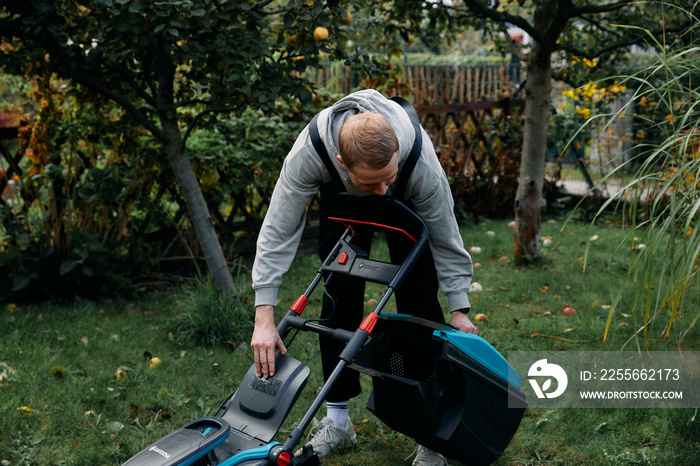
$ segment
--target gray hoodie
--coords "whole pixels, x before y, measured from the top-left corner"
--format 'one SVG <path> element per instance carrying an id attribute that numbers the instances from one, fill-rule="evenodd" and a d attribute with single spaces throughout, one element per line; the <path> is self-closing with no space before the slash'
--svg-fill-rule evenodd
<path id="1" fill-rule="evenodd" d="M 306 221 L 306 208 L 321 185 L 332 180 L 331 176 L 312 144 L 307 127 L 302 131 L 285 160 L 257 241 L 257 250 L 252 272 L 253 287 L 256 294 L 255 305 L 275 305 L 283 275 L 289 268 L 295 256 Z M 422 152 L 406 186 L 404 198 L 412 203 L 415 211 L 426 225 L 429 233 L 429 243 L 434 259 L 441 290 L 448 298 L 450 311 L 471 307 L 467 295 L 473 272 L 471 257 L 465 249 L 453 211 L 454 205 L 448 181 L 427 133 L 423 130 Z M 346 169 L 337 161 L 339 131 L 346 119 L 355 113 L 372 112 L 385 116 L 393 127 L 399 142 L 399 171 L 408 157 L 415 138 L 415 132 L 408 116 L 401 106 L 374 90 L 363 90 L 349 95 L 321 112 L 317 121 L 320 137 L 349 194 L 362 196 L 370 194 L 352 185 Z M 392 194 L 395 186 L 391 185 L 387 194 Z"/>

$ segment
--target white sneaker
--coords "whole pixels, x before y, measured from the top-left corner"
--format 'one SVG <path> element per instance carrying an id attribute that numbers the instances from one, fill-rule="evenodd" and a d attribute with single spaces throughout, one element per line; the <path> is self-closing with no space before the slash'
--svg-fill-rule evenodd
<path id="1" fill-rule="evenodd" d="M 356 434 L 351 419 L 347 419 L 345 428 L 341 428 L 334 425 L 329 417 L 325 417 L 311 429 L 309 433 L 309 437 L 313 435 L 313 438 L 306 444 L 311 446 L 319 459 L 323 459 L 327 457 L 332 453 L 336 452 L 344 448 L 354 446 L 357 442 Z M 299 456 L 302 450 L 300 449 L 295 452 L 295 456 Z"/>
<path id="2" fill-rule="evenodd" d="M 413 452 L 407 459 L 414 454 L 416 455 L 412 463 L 412 466 L 450 466 L 444 456 L 428 448 L 421 445 L 417 445 Z"/>

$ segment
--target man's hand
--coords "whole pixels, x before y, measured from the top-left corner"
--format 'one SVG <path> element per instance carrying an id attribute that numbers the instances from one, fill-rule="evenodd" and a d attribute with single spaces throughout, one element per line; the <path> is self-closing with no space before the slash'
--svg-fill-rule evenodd
<path id="1" fill-rule="evenodd" d="M 251 342 L 251 347 L 253 351 L 256 368 L 257 376 L 266 378 L 275 374 L 275 349 L 279 349 L 280 353 L 285 354 L 287 351 L 282 340 L 277 331 L 274 319 L 273 307 L 268 305 L 256 306 L 255 326 Z"/>
<path id="2" fill-rule="evenodd" d="M 478 334 L 478 329 L 474 325 L 466 314 L 460 311 L 453 311 L 451 314 L 450 326 L 451 325 L 458 330 L 467 333 Z"/>

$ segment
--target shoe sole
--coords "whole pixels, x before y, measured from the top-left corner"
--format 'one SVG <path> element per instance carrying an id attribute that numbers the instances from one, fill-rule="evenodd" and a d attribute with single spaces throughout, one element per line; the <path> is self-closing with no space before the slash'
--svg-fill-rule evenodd
<path id="1" fill-rule="evenodd" d="M 334 448 L 328 454 L 323 457 L 319 456 L 319 460 L 325 459 L 334 454 L 337 454 L 342 452 L 353 447 L 357 444 L 357 440 L 356 436 L 345 440 Z"/>

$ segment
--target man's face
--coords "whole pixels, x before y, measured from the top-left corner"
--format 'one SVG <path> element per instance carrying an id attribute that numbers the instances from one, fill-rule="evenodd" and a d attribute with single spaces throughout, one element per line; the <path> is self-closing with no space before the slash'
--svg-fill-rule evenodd
<path id="1" fill-rule="evenodd" d="M 385 195 L 390 185 L 395 182 L 398 174 L 398 151 L 386 166 L 378 169 L 361 166 L 356 166 L 352 168 L 347 168 L 351 182 L 357 187 L 372 194 L 381 195 Z M 340 156 L 338 156 L 339 161 L 345 166 Z"/>

